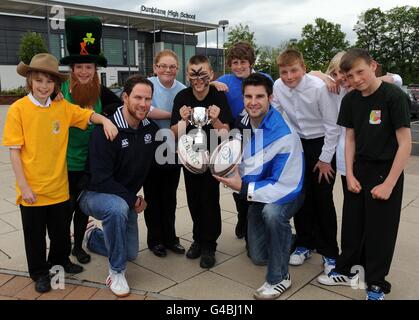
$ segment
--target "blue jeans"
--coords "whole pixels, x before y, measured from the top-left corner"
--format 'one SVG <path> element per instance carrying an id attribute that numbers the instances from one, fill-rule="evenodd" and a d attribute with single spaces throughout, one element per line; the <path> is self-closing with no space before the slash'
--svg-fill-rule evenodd
<path id="1" fill-rule="evenodd" d="M 267 265 L 267 270 L 266 281 L 270 284 L 276 284 L 282 281 L 288 275 L 288 267 L 292 234 L 291 229 L 290 220 L 300 207 L 304 196 L 300 194 L 295 200 L 284 205 L 257 203 L 252 203 L 249 208 L 248 215 L 248 240 L 250 257 L 255 265 Z"/>
<path id="2" fill-rule="evenodd" d="M 97 219 L 102 221 L 103 230 L 97 228 L 92 231 L 87 246 L 89 250 L 98 254 L 108 257 L 110 266 L 113 271 L 120 272 L 125 271 L 127 260 L 135 260 L 138 254 L 139 248 L 139 234 L 137 221 L 138 215 L 134 209 L 130 209 L 126 201 L 117 195 L 85 191 L 82 195 L 79 201 L 79 206 L 84 213 Z"/>

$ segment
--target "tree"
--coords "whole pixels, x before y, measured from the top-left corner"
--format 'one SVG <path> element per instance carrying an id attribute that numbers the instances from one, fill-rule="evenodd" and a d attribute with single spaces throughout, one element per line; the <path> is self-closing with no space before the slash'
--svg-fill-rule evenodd
<path id="1" fill-rule="evenodd" d="M 413 7 L 405 6 L 403 7 L 396 7 L 385 12 L 381 12 L 379 8 L 370 9 L 360 15 L 359 19 L 353 30 L 357 33 L 358 39 L 355 46 L 368 50 L 373 58 L 383 65 L 385 70 L 393 73 L 397 73 L 401 75 L 405 83 L 415 82 L 419 82 L 419 59 L 417 53 L 419 49 L 419 7 Z"/>
<path id="2" fill-rule="evenodd" d="M 19 56 L 20 60 L 24 62 L 25 64 L 29 64 L 33 56 L 39 53 L 47 53 L 48 51 L 47 47 L 44 40 L 41 35 L 35 32 L 26 32 L 22 37 L 19 49 Z"/>
<path id="3" fill-rule="evenodd" d="M 372 8 L 361 14 L 353 30 L 357 33 L 358 38 L 355 46 L 368 50 L 372 56 L 378 60 L 383 62 L 386 60 L 382 45 L 387 41 L 385 40 L 386 34 L 386 17 L 385 13 L 380 10 L 380 8 Z"/>
<path id="4" fill-rule="evenodd" d="M 307 24 L 302 31 L 301 40 L 297 43 L 296 47 L 301 51 L 304 56 L 306 64 L 309 70 L 320 70 L 325 71 L 329 62 L 335 54 L 342 50 L 346 50 L 349 44 L 345 39 L 346 35 L 343 31 L 342 33 L 340 24 L 334 24 L 322 18 L 315 18 L 315 25 L 311 24 Z"/>
<path id="5" fill-rule="evenodd" d="M 254 32 L 250 32 L 249 26 L 247 25 L 242 25 L 241 23 L 238 25 L 230 28 L 227 41 L 224 44 L 224 48 L 225 48 L 227 52 L 234 44 L 241 41 L 248 42 L 255 50 L 255 52 L 257 52 L 257 48 L 256 41 L 254 34 Z"/>
<path id="6" fill-rule="evenodd" d="M 388 70 L 404 76 L 404 79 L 406 83 L 414 82 L 419 80 L 419 61 L 418 57 L 419 41 L 419 7 L 396 7 L 386 12 L 387 20 L 392 22 L 388 23 L 386 36 L 387 44 L 387 53 L 386 66 Z"/>
<path id="7" fill-rule="evenodd" d="M 255 70 L 263 72 L 269 74 L 274 80 L 279 78 L 279 72 L 278 67 L 276 61 L 280 53 L 290 46 L 290 42 L 284 41 L 278 47 L 264 46 L 259 48 L 259 53 L 258 58 L 255 65 Z"/>

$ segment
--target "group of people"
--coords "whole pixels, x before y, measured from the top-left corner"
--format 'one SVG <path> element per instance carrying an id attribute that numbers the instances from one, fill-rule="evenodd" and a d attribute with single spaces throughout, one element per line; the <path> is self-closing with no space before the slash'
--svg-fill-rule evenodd
<path id="1" fill-rule="evenodd" d="M 207 57 L 198 55 L 191 57 L 186 69 L 189 88 L 176 80 L 179 62 L 174 51 L 164 50 L 156 55 L 153 67 L 155 76 L 148 78 L 138 75 L 131 76 L 124 85 L 122 101 L 98 81 L 97 67 L 106 67 L 106 60 L 100 53 L 101 21 L 92 17 L 68 17 L 65 24 L 69 55 L 60 61 L 71 66 L 70 78 L 58 70 L 58 61 L 50 54 L 36 54 L 29 65 L 20 62 L 16 71 L 27 79 L 28 95 L 10 106 L 4 128 L 3 145 L 9 147 L 12 165 L 16 176 L 17 202 L 21 211 L 29 273 L 39 293 L 51 290 L 49 269 L 53 265 L 62 265 L 66 273 L 80 273 L 84 268 L 68 259 L 71 253 L 82 264 L 88 263 L 91 257 L 84 249 L 108 257 L 109 273 L 105 284 L 120 298 L 131 292 L 125 276 L 128 261 L 136 260 L 139 249 L 138 214 L 144 211 L 148 247 L 157 257 L 165 257 L 168 250 L 191 259 L 200 258 L 201 268 L 212 268 L 216 262 L 215 252 L 221 231 L 220 183 L 232 188 L 238 214 L 238 221 L 235 231 L 237 238 L 245 238 L 248 255 L 254 264 L 267 266 L 265 282 L 254 294 L 254 299 L 275 300 L 292 285 L 288 265 L 301 266 L 315 251 L 323 256 L 324 273 L 317 280 L 323 285 L 354 285 L 360 275 L 350 273 L 354 264 L 365 267 L 368 299 L 381 300 L 392 288 L 385 278 L 389 271 L 397 236 L 403 190 L 403 171 L 410 153 L 411 144 L 408 97 L 392 83 L 397 77 L 378 78 L 375 74 L 377 64 L 364 49 L 353 49 L 336 55 L 325 74 L 318 72 L 307 73 L 302 53 L 294 49 L 286 49 L 277 59 L 280 77 L 274 83 L 269 75 L 253 71 L 255 52 L 246 42 L 238 42 L 228 52 L 227 63 L 232 72 L 213 81 L 214 73 Z M 188 206 L 193 222 L 193 242 L 187 251 L 180 243 L 175 230 L 176 196 L 181 170 L 177 160 L 176 139 L 194 129 L 189 121 L 193 107 L 206 107 L 210 123 L 203 127 L 209 150 L 212 141 L 220 142 L 232 128 L 240 130 L 243 150 L 241 163 L 229 177 L 214 176 L 208 171 L 199 175 L 183 169 Z M 332 193 L 337 171 L 341 175 L 344 198 L 340 252 L 337 241 L 337 222 Z M 74 212 L 74 246 L 71 251 L 70 226 Z M 165 158 L 174 160 L 163 164 L 156 158 L 161 149 Z M 294 222 L 296 233 L 295 247 L 292 245 L 291 218 Z M 89 216 L 101 221 L 102 229 L 88 222 Z M 51 241 L 48 258 L 46 254 L 46 230 Z"/>

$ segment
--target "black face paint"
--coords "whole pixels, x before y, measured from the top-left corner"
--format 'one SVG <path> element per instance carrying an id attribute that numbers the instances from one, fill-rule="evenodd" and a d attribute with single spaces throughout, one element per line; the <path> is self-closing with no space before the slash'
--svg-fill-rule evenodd
<path id="1" fill-rule="evenodd" d="M 189 73 L 189 77 L 191 84 L 198 79 L 203 81 L 205 86 L 205 87 L 209 86 L 210 80 L 210 76 L 208 73 L 204 72 L 202 72 L 203 67 L 201 67 L 198 69 L 191 68 L 191 72 Z"/>

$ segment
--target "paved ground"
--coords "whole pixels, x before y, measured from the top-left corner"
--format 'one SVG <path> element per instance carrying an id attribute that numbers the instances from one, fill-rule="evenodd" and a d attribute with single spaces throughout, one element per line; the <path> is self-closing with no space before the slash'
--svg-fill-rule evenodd
<path id="1" fill-rule="evenodd" d="M 136 261 L 128 263 L 127 278 L 133 293 L 128 299 L 166 299 L 243 300 L 252 299 L 252 294 L 264 281 L 265 267 L 254 266 L 247 257 L 243 240 L 238 240 L 234 235 L 234 228 L 237 220 L 234 203 L 229 189 L 221 188 L 221 201 L 223 225 L 216 256 L 217 262 L 216 266 L 209 270 L 199 268 L 199 259 L 193 261 L 170 252 L 166 258 L 157 258 L 146 247 L 146 229 L 143 216 L 139 218 L 140 240 L 140 253 Z M 14 178 L 7 149 L 0 146 L 0 299 L 116 299 L 103 285 L 107 275 L 107 260 L 103 257 L 93 254 L 90 262 L 83 273 L 66 279 L 66 290 L 55 290 L 47 294 L 40 295 L 34 291 L 32 282 L 28 277 L 19 209 L 14 204 Z M 393 285 L 393 291 L 385 298 L 390 299 L 419 299 L 419 201 L 419 157 L 412 156 L 406 171 L 405 187 L 402 216 L 396 250 L 388 279 Z M 302 267 L 290 267 L 293 285 L 280 299 L 301 300 L 311 299 L 320 300 L 332 300 L 365 299 L 364 290 L 355 290 L 348 287 L 325 287 L 317 283 L 316 278 L 322 272 L 321 257 L 316 254 Z M 178 191 L 178 204 L 176 225 L 177 233 L 185 247 L 190 247 L 192 224 L 187 207 L 183 180 Z M 335 185 L 335 199 L 339 224 L 341 220 L 342 196 L 340 178 Z M 0 105 L 0 140 L 7 108 Z"/>

